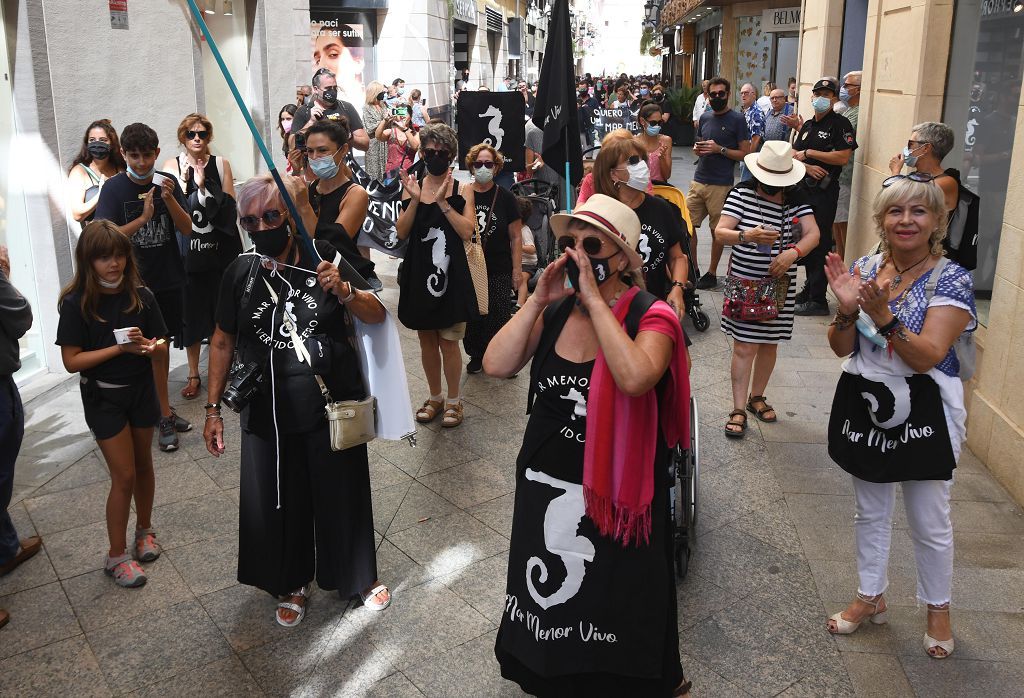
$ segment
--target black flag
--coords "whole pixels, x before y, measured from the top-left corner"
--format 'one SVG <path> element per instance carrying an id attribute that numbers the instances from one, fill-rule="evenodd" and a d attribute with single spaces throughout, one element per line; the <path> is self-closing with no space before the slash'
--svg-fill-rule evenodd
<path id="1" fill-rule="evenodd" d="M 578 185 L 583 176 L 582 155 L 576 97 L 572 38 L 571 33 L 568 0 L 555 0 L 553 4 L 533 120 L 534 124 L 544 131 L 542 157 L 545 163 L 556 171 L 560 176 L 564 176 L 567 156 L 570 167 L 570 181 L 572 185 Z"/>

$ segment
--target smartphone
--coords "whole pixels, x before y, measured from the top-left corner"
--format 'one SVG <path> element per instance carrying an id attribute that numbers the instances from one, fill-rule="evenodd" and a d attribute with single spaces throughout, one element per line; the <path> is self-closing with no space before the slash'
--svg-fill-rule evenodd
<path id="1" fill-rule="evenodd" d="M 305 151 L 305 133 L 296 133 L 295 136 L 295 148 Z"/>
<path id="2" fill-rule="evenodd" d="M 576 262 L 571 257 L 567 259 L 566 268 L 566 275 L 573 289 L 579 290 L 580 286 L 579 276 L 580 278 L 580 271 Z"/>
<path id="3" fill-rule="evenodd" d="M 395 116 L 404 117 L 408 115 L 408 107 L 403 105 L 404 106 L 398 106 L 391 109 L 391 113 Z"/>

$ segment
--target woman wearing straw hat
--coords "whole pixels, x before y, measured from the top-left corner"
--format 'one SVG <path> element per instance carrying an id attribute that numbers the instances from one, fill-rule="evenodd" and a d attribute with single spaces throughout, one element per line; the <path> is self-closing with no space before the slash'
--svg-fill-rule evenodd
<path id="1" fill-rule="evenodd" d="M 584 696 L 685 696 L 689 689 L 680 664 L 667 478 L 662 467 L 667 448 L 688 437 L 689 386 L 683 334 L 674 310 L 638 288 L 642 283 L 642 261 L 635 249 L 640 235 L 640 220 L 627 205 L 598 193 L 572 213 L 553 216 L 551 226 L 563 255 L 546 268 L 532 296 L 492 340 L 483 359 L 486 373 L 506 378 L 531 363 L 531 397 L 536 396 L 519 455 L 504 611 L 495 650 L 503 676 L 533 695 Z M 655 389 L 664 375 L 664 388 Z"/>
<path id="2" fill-rule="evenodd" d="M 760 151 L 745 156 L 744 163 L 752 178 L 735 186 L 728 195 L 715 233 L 716 242 L 732 246 L 729 268 L 729 277 L 751 280 L 789 277 L 785 303 L 774 320 L 747 321 L 721 316 L 721 330 L 734 339 L 731 366 L 731 377 L 734 407 L 724 428 L 726 436 L 741 439 L 747 429 L 747 410 L 764 423 L 777 422 L 777 414 L 765 398 L 766 388 L 776 361 L 778 341 L 791 339 L 794 320 L 796 273 L 795 262 L 816 248 L 819 236 L 812 209 L 806 205 L 786 201 L 786 189 L 804 179 L 804 164 L 793 159 L 791 146 L 786 141 L 766 141 Z"/>

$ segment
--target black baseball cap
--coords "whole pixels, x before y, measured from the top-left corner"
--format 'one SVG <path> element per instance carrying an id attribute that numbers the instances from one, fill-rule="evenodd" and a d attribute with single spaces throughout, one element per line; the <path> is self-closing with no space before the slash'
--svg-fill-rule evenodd
<path id="1" fill-rule="evenodd" d="M 831 78 L 822 78 L 815 83 L 812 89 L 812 93 L 822 89 L 826 89 L 830 91 L 835 95 L 838 95 L 839 89 L 836 81 Z"/>

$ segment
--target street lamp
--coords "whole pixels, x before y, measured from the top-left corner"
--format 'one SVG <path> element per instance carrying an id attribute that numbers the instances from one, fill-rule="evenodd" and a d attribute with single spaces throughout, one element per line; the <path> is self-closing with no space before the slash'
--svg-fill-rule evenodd
<path id="1" fill-rule="evenodd" d="M 654 0 L 648 0 L 644 6 L 645 14 L 645 18 L 648 23 L 654 23 L 657 12 L 657 7 Z"/>

